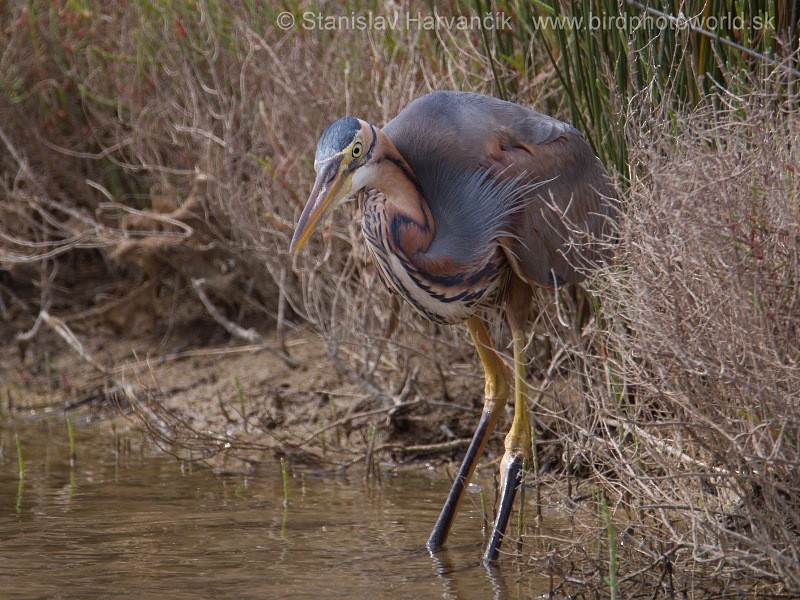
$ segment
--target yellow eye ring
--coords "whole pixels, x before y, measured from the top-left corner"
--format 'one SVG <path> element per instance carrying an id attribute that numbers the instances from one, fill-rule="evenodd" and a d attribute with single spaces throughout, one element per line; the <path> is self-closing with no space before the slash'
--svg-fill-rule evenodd
<path id="1" fill-rule="evenodd" d="M 363 146 L 361 142 L 356 142 L 353 147 L 351 151 L 351 154 L 353 158 L 359 158 L 361 155 L 363 151 Z"/>

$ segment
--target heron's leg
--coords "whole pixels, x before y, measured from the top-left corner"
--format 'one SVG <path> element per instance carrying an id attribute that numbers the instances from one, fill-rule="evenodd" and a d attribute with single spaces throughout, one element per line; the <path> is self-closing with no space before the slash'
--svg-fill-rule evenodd
<path id="1" fill-rule="evenodd" d="M 512 333 L 514 361 L 514 416 L 510 430 L 505 439 L 505 451 L 501 464 L 501 492 L 499 505 L 493 530 L 484 555 L 484 562 L 496 561 L 512 509 L 517 488 L 522 479 L 523 464 L 526 459 L 530 460 L 532 448 L 531 431 L 527 405 L 526 382 L 525 335 L 524 328 L 526 324 L 531 295 L 530 287 L 523 281 L 515 277 L 508 288 L 506 314 Z"/>
<path id="2" fill-rule="evenodd" d="M 464 494 L 486 444 L 502 413 L 508 397 L 508 379 L 505 365 L 495 351 L 490 337 L 483 323 L 476 317 L 471 317 L 466 323 L 483 366 L 485 379 L 485 401 L 480 420 L 449 494 L 427 543 L 427 547 L 430 552 L 436 552 L 444 545 L 460 502 Z"/>

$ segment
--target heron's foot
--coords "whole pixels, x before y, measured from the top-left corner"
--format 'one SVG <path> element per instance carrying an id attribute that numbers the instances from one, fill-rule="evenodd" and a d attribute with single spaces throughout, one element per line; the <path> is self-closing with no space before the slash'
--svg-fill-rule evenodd
<path id="1" fill-rule="evenodd" d="M 492 562 L 497 559 L 511 513 L 517 489 L 522 484 L 524 477 L 524 467 L 526 459 L 530 459 L 532 448 L 531 432 L 527 409 L 523 404 L 520 411 L 516 409 L 511 429 L 505 439 L 505 453 L 501 462 L 500 469 L 501 478 L 500 482 L 501 490 L 499 505 L 495 522 L 489 542 L 484 555 L 484 563 Z"/>
<path id="2" fill-rule="evenodd" d="M 499 552 L 512 511 L 514 501 L 518 487 L 523 483 L 523 466 L 526 458 L 525 454 L 517 452 L 505 454 L 501 463 L 501 492 L 498 510 L 491 536 L 483 557 L 484 563 L 492 563 L 497 560 Z"/>

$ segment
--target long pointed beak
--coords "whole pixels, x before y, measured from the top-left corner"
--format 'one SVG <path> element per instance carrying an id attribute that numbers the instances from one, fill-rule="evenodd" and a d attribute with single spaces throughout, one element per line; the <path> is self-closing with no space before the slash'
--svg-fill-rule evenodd
<path id="1" fill-rule="evenodd" d="M 342 156 L 338 156 L 321 166 L 307 202 L 294 232 L 290 247 L 291 254 L 300 249 L 307 241 L 316 229 L 320 221 L 331 212 L 335 205 L 335 201 L 341 196 L 342 187 L 345 179 L 340 168 L 343 158 Z"/>

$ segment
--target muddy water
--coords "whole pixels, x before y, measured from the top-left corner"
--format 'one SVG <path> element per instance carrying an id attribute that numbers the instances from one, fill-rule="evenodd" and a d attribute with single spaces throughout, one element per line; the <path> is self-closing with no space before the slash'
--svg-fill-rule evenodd
<path id="1" fill-rule="evenodd" d="M 75 424 L 78 461 L 71 469 L 66 424 L 60 420 L 0 426 L 0 598 L 166 597 L 171 598 L 447 598 L 533 598 L 548 592 L 549 580 L 533 575 L 506 558 L 500 571 L 487 571 L 480 563 L 482 536 L 478 494 L 469 495 L 452 533 L 449 550 L 433 559 L 422 549 L 448 488 L 444 473 L 405 472 L 385 475 L 381 486 L 366 486 L 358 479 L 291 477 L 289 507 L 283 507 L 283 489 L 279 471 L 261 477 L 221 476 L 202 470 L 187 471 L 174 459 L 143 445 L 139 433 L 124 430 L 119 436 L 123 452 L 117 453 L 107 425 Z M 20 434 L 27 474 L 20 483 L 14 433 Z"/>

